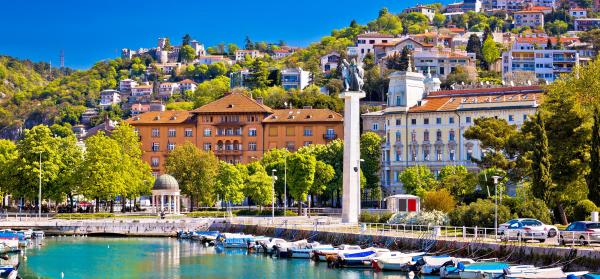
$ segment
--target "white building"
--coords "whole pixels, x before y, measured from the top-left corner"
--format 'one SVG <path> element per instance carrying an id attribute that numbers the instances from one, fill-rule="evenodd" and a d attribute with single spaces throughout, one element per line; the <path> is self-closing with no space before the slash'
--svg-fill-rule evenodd
<path id="1" fill-rule="evenodd" d="M 246 60 L 245 59 L 246 55 L 253 59 L 259 57 L 263 57 L 263 54 L 258 50 L 236 50 L 235 55 L 235 61 L 237 62 Z"/>
<path id="2" fill-rule="evenodd" d="M 310 82 L 310 73 L 299 68 L 289 68 L 281 70 L 281 83 L 282 87 L 286 90 L 296 89 L 301 90 L 308 86 Z"/>
<path id="3" fill-rule="evenodd" d="M 137 86 L 138 84 L 135 80 L 129 79 L 126 79 L 119 81 L 119 90 L 122 92 L 131 92 L 131 88 Z"/>
<path id="4" fill-rule="evenodd" d="M 131 95 L 134 97 L 148 96 L 152 95 L 153 91 L 153 85 L 149 83 L 147 83 L 145 84 L 138 85 L 136 86 L 131 88 Z"/>
<path id="5" fill-rule="evenodd" d="M 179 88 L 182 92 L 189 91 L 195 91 L 197 87 L 197 84 L 193 81 L 189 79 L 186 79 L 181 81 L 177 84 L 179 84 Z"/>
<path id="6" fill-rule="evenodd" d="M 531 27 L 533 30 L 538 28 L 543 29 L 544 27 L 544 12 L 535 10 L 525 10 L 519 11 L 514 13 L 514 24 L 516 28 L 527 26 Z"/>
<path id="7" fill-rule="evenodd" d="M 109 107 L 113 105 L 119 104 L 121 101 L 121 96 L 119 91 L 111 89 L 107 89 L 100 92 L 100 104 L 99 102 L 100 107 L 104 108 Z"/>
<path id="8" fill-rule="evenodd" d="M 322 56 L 320 60 L 321 68 L 324 73 L 328 73 L 333 70 L 337 69 L 338 65 L 340 62 L 340 54 L 336 52 L 332 52 L 328 54 L 323 56 Z"/>
<path id="9" fill-rule="evenodd" d="M 293 49 L 286 48 L 282 48 L 282 49 L 273 50 L 273 54 L 272 58 L 276 60 L 284 58 L 289 56 L 293 54 L 294 53 Z"/>
<path id="10" fill-rule="evenodd" d="M 198 64 L 200 64 L 211 65 L 217 63 L 224 63 L 227 65 L 232 65 L 233 61 L 230 59 L 221 55 L 203 55 L 205 56 L 200 56 L 195 59 L 194 62 Z"/>
<path id="11" fill-rule="evenodd" d="M 518 38 L 510 50 L 502 54 L 502 68 L 504 78 L 509 73 L 517 71 L 530 71 L 535 72 L 537 78 L 552 82 L 562 74 L 571 72 L 576 65 L 579 65 L 579 54 L 577 50 L 571 49 L 546 49 L 548 38 L 539 37 L 537 38 Z M 579 40 L 576 38 L 560 38 L 563 47 Z M 557 38 L 549 38 L 554 47 L 558 43 Z"/>
<path id="12" fill-rule="evenodd" d="M 574 27 L 575 31 L 588 31 L 588 30 L 600 28 L 600 18 L 579 18 L 574 20 Z"/>
<path id="13" fill-rule="evenodd" d="M 348 47 L 347 51 L 349 56 L 356 56 L 361 61 L 367 54 L 372 53 L 374 56 L 374 46 L 378 44 L 388 43 L 395 37 L 387 34 L 373 33 L 366 33 L 357 36 L 357 40 L 355 46 Z"/>
<path id="14" fill-rule="evenodd" d="M 431 50 L 416 52 L 413 54 L 413 58 L 416 71 L 423 73 L 430 71 L 433 76 L 441 78 L 445 78 L 449 74 L 458 66 L 462 66 L 468 71 L 475 72 L 476 64 L 475 53 L 468 53 L 465 51 L 457 50 L 432 48 Z"/>
<path id="15" fill-rule="evenodd" d="M 417 6 L 404 9 L 403 13 L 408 14 L 406 13 L 411 13 L 415 12 L 416 13 L 420 13 L 426 16 L 431 21 L 432 21 L 435 15 L 435 11 L 432 7 L 421 5 L 417 5 Z"/>
<path id="16" fill-rule="evenodd" d="M 174 82 L 163 82 L 159 84 L 159 89 L 158 95 L 162 98 L 166 99 L 170 97 L 175 93 L 179 93 L 179 84 Z"/>
<path id="17" fill-rule="evenodd" d="M 399 179 L 401 172 L 409 166 L 425 165 L 437 174 L 442 167 L 449 165 L 462 165 L 473 171 L 477 171 L 477 165 L 472 162 L 472 158 L 480 158 L 483 152 L 478 141 L 464 139 L 463 132 L 473 124 L 475 119 L 482 117 L 496 117 L 505 119 L 511 124 L 520 126 L 527 117 L 536 112 L 543 89 L 536 86 L 468 89 L 439 91 L 439 79 L 412 72 L 393 72 L 390 77 L 390 84 L 388 94 L 388 107 L 379 113 L 370 113 L 363 115 L 363 123 L 367 122 L 369 118 L 379 118 L 385 115 L 381 179 L 383 188 L 388 195 L 405 192 Z M 365 131 L 382 128 L 380 123 L 371 120 L 369 125 L 363 125 Z"/>
<path id="18" fill-rule="evenodd" d="M 574 18 L 587 18 L 587 10 L 583 8 L 572 8 L 570 9 L 569 10 L 569 15 Z"/>

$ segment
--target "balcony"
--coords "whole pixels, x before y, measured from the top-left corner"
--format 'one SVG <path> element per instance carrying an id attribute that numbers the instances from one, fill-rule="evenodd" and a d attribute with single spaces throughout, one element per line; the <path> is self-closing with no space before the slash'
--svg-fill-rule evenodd
<path id="1" fill-rule="evenodd" d="M 231 150 L 219 149 L 221 150 L 218 149 L 214 150 L 215 155 L 242 155 L 242 151 L 241 149 Z"/>
<path id="2" fill-rule="evenodd" d="M 323 138 L 326 140 L 334 140 L 338 138 L 338 135 L 335 133 L 325 133 L 327 134 L 323 134 Z"/>

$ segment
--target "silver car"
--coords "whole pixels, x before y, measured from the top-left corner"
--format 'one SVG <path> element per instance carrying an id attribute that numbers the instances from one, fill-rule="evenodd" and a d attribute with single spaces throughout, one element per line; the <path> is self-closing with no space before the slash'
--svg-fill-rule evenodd
<path id="1" fill-rule="evenodd" d="M 560 243 L 563 245 L 578 244 L 583 245 L 587 245 L 591 243 L 600 243 L 600 223 L 598 222 L 583 221 L 574 222 L 570 224 L 565 230 L 560 232 Z"/>
<path id="2" fill-rule="evenodd" d="M 518 219 L 513 219 L 499 226 L 498 231 L 502 238 L 506 240 L 520 240 L 524 241 L 531 240 L 536 240 L 543 243 L 546 239 L 555 237 L 558 233 L 557 227 L 552 225 L 547 225 L 536 219 L 526 218 L 520 218 Z"/>

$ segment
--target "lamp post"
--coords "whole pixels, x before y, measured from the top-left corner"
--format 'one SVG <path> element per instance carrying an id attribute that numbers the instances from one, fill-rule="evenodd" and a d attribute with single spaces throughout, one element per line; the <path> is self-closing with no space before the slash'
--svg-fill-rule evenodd
<path id="1" fill-rule="evenodd" d="M 273 169 L 272 172 L 272 223 L 275 224 L 274 220 L 275 215 L 275 211 L 274 207 L 275 203 L 275 181 L 277 180 L 277 176 L 275 176 L 275 174 L 277 170 L 275 169 Z"/>
<path id="2" fill-rule="evenodd" d="M 284 212 L 284 216 L 286 215 L 287 207 L 287 161 L 288 153 L 286 152 L 286 153 L 284 160 Z M 286 150 L 287 151 L 287 147 L 286 146 Z"/>
<path id="3" fill-rule="evenodd" d="M 502 177 L 498 176 L 492 176 L 493 180 L 494 180 L 495 192 L 495 221 L 494 223 L 495 237 L 497 240 L 498 230 L 498 180 Z"/>
<path id="4" fill-rule="evenodd" d="M 38 151 L 35 153 L 39 154 L 39 179 L 38 198 L 38 218 L 41 219 L 41 211 L 42 201 L 41 197 L 42 193 L 41 191 L 42 181 L 42 155 L 43 151 Z"/>
<path id="5" fill-rule="evenodd" d="M 357 166 L 358 170 L 357 173 L 358 171 L 358 210 L 359 216 L 361 213 L 361 174 L 361 163 L 364 162 L 364 159 L 359 159 L 358 162 Z"/>

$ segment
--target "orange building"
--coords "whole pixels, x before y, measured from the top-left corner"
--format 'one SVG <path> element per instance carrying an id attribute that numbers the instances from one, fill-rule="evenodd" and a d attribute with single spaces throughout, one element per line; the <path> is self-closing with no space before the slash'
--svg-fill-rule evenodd
<path id="1" fill-rule="evenodd" d="M 127 120 L 128 123 L 134 126 L 140 138 L 143 153 L 142 157 L 151 167 L 155 175 L 160 174 L 164 168 L 164 163 L 169 151 L 173 150 L 178 145 L 188 142 L 196 143 L 197 133 L 195 115 L 187 111 L 155 111 L 141 114 L 133 117 Z"/>
<path id="2" fill-rule="evenodd" d="M 274 110 L 273 114 L 262 121 L 265 128 L 265 135 L 264 140 L 268 150 L 275 148 L 286 148 L 292 152 L 303 146 L 314 144 L 325 144 L 330 141 L 339 138 L 343 136 L 343 119 L 342 115 L 327 109 L 284 109 L 280 110 Z"/>
<path id="3" fill-rule="evenodd" d="M 293 152 L 302 146 L 313 144 L 324 144 L 337 138 L 343 138 L 343 119 L 342 115 L 327 109 L 294 109 L 274 110 L 258 101 L 240 93 L 231 93 L 222 98 L 191 111 L 174 111 L 150 112 L 132 117 L 126 121 L 135 127 L 141 138 L 143 154 L 143 159 L 150 164 L 155 175 L 164 173 L 164 163 L 169 151 L 174 149 L 178 145 L 188 141 L 193 143 L 199 148 L 212 151 L 219 159 L 232 163 L 247 163 L 261 158 L 264 153 L 273 148 L 286 148 Z"/>

